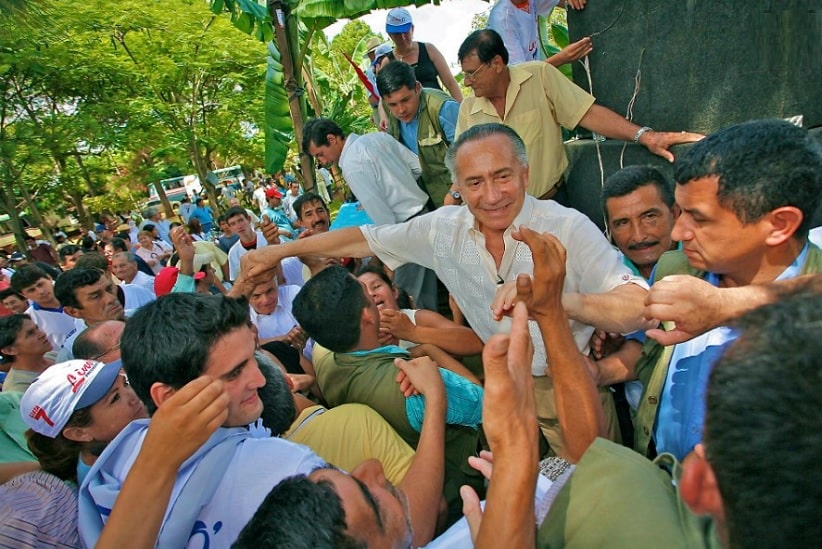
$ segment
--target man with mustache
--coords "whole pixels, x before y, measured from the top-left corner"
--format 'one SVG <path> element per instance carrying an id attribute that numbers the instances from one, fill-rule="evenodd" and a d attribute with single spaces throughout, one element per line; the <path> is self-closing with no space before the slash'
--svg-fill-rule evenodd
<path id="1" fill-rule="evenodd" d="M 612 174 L 606 181 L 601 194 L 601 205 L 612 240 L 624 256 L 624 261 L 627 266 L 647 280 L 661 255 L 665 252 L 676 248 L 676 244 L 671 237 L 676 215 L 672 186 L 658 169 L 651 166 L 629 166 Z"/>

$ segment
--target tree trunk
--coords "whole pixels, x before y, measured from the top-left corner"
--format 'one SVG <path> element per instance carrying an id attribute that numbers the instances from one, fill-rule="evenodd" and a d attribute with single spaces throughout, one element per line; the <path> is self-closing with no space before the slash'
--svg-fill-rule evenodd
<path id="1" fill-rule="evenodd" d="M 304 93 L 301 74 L 295 67 L 294 57 L 298 52 L 298 22 L 295 17 L 291 15 L 288 4 L 279 0 L 269 1 L 268 8 L 273 21 L 277 44 L 281 57 L 281 62 L 283 66 L 284 86 L 289 99 L 289 107 L 294 128 L 295 139 L 298 145 L 302 143 L 304 119 L 306 111 Z M 304 190 L 309 191 L 314 189 L 314 173 L 312 159 L 300 150 L 300 164 L 303 177 L 305 181 Z"/>
<path id="2" fill-rule="evenodd" d="M 72 153 L 72 155 L 77 163 L 80 170 L 87 185 L 90 196 L 97 196 L 97 193 L 95 189 L 89 173 L 85 166 L 79 151 L 75 148 Z"/>
<path id="3" fill-rule="evenodd" d="M 27 251 L 25 239 L 27 235 L 25 231 L 18 215 L 18 206 L 15 199 L 14 192 L 14 187 L 13 183 L 7 182 L 4 183 L 5 189 L 0 189 L 0 209 L 4 210 L 9 217 L 9 223 L 12 229 L 18 249 L 21 251 Z M 22 187 L 22 183 L 18 184 Z"/>
<path id="4" fill-rule="evenodd" d="M 44 238 L 55 244 L 51 228 L 44 218 L 36 202 L 29 192 L 28 188 L 24 185 L 20 184 L 20 189 L 26 204 L 30 209 L 32 215 L 32 219 L 34 223 L 40 230 Z"/>

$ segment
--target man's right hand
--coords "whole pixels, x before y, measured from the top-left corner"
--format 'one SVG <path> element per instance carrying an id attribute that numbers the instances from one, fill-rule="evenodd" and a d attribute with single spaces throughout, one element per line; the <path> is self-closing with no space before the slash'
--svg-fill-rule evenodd
<path id="1" fill-rule="evenodd" d="M 208 439 L 225 421 L 228 416 L 229 398 L 223 382 L 206 376 L 201 376 L 188 383 L 161 404 L 153 415 L 142 449 L 157 457 L 162 456 L 163 462 L 174 464 L 178 467 L 204 444 Z"/>
<path id="2" fill-rule="evenodd" d="M 241 257 L 240 262 L 240 269 L 245 279 L 249 283 L 261 283 L 269 281 L 275 276 L 277 266 L 282 258 L 278 253 L 278 246 L 269 246 L 264 248 L 250 251 Z"/>
<path id="3" fill-rule="evenodd" d="M 406 379 L 411 384 L 411 388 L 424 395 L 428 399 L 445 399 L 445 389 L 443 381 L 437 365 L 434 361 L 427 357 L 421 357 L 409 360 L 395 359 L 395 364 L 400 370 L 402 375 L 398 374 L 398 383 L 401 379 Z"/>
<path id="4" fill-rule="evenodd" d="M 260 225 L 259 223 L 259 228 L 262 232 L 268 244 L 280 244 L 279 232 L 280 230 L 278 226 L 269 219 L 267 215 L 262 215 Z"/>

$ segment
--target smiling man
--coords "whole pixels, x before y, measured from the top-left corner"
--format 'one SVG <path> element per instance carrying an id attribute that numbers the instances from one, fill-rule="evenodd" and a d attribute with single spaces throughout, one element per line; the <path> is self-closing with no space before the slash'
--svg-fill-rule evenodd
<path id="1" fill-rule="evenodd" d="M 281 257 L 293 255 L 345 255 L 355 257 L 376 255 L 391 269 L 411 261 L 434 270 L 452 295 L 479 337 L 485 342 L 504 325 L 499 319 L 513 304 L 505 299 L 495 304 L 500 286 L 515 281 L 518 274 L 533 272 L 533 262 L 526 246 L 513 238 L 512 232 L 521 225 L 557 235 L 569 251 L 564 303 L 578 348 L 585 352 L 594 326 L 610 331 L 627 332 L 643 327 L 642 310 L 646 284 L 640 277 L 633 276 L 595 225 L 581 213 L 548 201 L 538 201 L 526 195 L 529 179 L 529 169 L 523 142 L 513 130 L 501 124 L 487 124 L 470 128 L 457 139 L 450 149 L 446 162 L 467 207 L 444 207 L 401 224 L 345 229 L 259 251 L 246 257 L 249 275 L 263 274 L 272 268 Z M 531 328 L 537 350 L 533 363 L 542 429 L 555 453 L 563 452 L 553 401 L 553 388 L 545 367 L 545 354 L 541 350 L 541 335 L 533 322 Z M 603 391 L 603 397 L 607 403 L 611 396 Z"/>
<path id="2" fill-rule="evenodd" d="M 157 546 L 176 547 L 230 546 L 270 490 L 284 478 L 297 474 L 307 474 L 326 463 L 306 448 L 271 436 L 267 432 L 249 425 L 259 418 L 264 406 L 256 391 L 266 383 L 255 358 L 256 340 L 245 305 L 227 297 L 178 293 L 165 296 L 141 309 L 128 322 L 122 336 L 121 351 L 123 365 L 134 390 L 152 414 L 188 382 L 202 375 L 222 380 L 229 398 L 228 415 L 223 425 L 179 470 L 157 541 Z M 146 435 L 148 420 L 132 422 L 109 446 L 94 465 L 80 491 L 80 534 L 87 546 L 94 546 L 108 515 Z"/>
<path id="3" fill-rule="evenodd" d="M 421 83 L 417 81 L 414 70 L 410 65 L 401 61 L 392 61 L 382 68 L 377 77 L 377 85 L 384 105 L 388 110 L 388 132 L 418 156 L 422 170 L 422 180 L 429 195 L 437 207 L 442 206 L 444 198 L 451 186 L 451 179 L 444 162 L 449 145 L 453 142 L 460 105 L 442 90 L 423 88 Z"/>

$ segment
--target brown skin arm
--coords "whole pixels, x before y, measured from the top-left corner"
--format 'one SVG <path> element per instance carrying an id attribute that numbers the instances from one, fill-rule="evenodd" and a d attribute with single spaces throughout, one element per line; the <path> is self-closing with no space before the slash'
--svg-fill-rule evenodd
<path id="1" fill-rule="evenodd" d="M 415 324 L 402 312 L 384 308 L 380 313 L 382 330 L 384 328 L 394 336 L 400 339 L 420 344 L 427 343 L 433 344 L 447 352 L 459 356 L 467 356 L 481 353 L 483 348 L 482 342 L 472 329 L 466 326 L 461 326 L 453 322 L 436 312 L 422 309 L 415 311 Z"/>
<path id="2" fill-rule="evenodd" d="M 608 138 L 631 142 L 641 127 L 607 108 L 594 103 L 581 120 L 579 125 Z M 659 132 L 651 130 L 645 133 L 640 137 L 639 143 L 646 147 L 650 152 L 664 158 L 670 162 L 674 162 L 674 155 L 668 150 L 673 145 L 698 141 L 705 136 L 701 134 L 688 132 Z"/>
<path id="3" fill-rule="evenodd" d="M 413 460 L 400 486 L 407 496 L 413 529 L 413 547 L 419 547 L 425 545 L 433 539 L 437 523 L 444 480 L 444 450 L 445 418 L 447 402 L 444 385 L 436 364 L 425 357 L 407 361 L 396 359 L 395 364 L 425 398 L 425 408 L 422 428 L 420 437 Z"/>
<path id="4" fill-rule="evenodd" d="M 459 361 L 446 352 L 442 349 L 432 344 L 422 344 L 409 349 L 412 357 L 427 356 L 436 362 L 438 366 L 451 371 L 477 385 L 482 385 L 481 381 Z"/>
<path id="5" fill-rule="evenodd" d="M 493 453 L 482 452 L 479 458 L 469 458 L 469 463 L 490 480 L 485 513 L 481 511 L 477 495 L 470 487 L 462 486 L 463 509 L 477 548 L 493 548 L 506 547 L 531 548 L 535 546 L 534 514 L 534 492 L 537 474 L 538 444 L 533 382 L 530 369 L 533 351 L 527 324 L 529 315 L 523 303 L 514 308 L 511 335 L 495 334 L 486 344 L 483 354 L 486 382 L 483 410 L 484 430 Z M 493 461 L 493 475 L 490 469 Z"/>
<path id="6" fill-rule="evenodd" d="M 28 472 L 37 471 L 41 469 L 39 462 L 35 461 L 30 461 L 28 462 L 13 462 L 0 464 L 0 484 L 6 483 L 15 477 Z"/>
<path id="7" fill-rule="evenodd" d="M 729 288 L 718 288 L 698 278 L 687 275 L 670 275 L 654 283 L 645 301 L 644 314 L 646 318 L 662 321 L 673 321 L 677 327 L 670 331 L 651 329 L 646 332 L 647 336 L 664 345 L 671 345 L 688 340 L 718 326 L 725 325 L 742 315 L 760 306 L 778 301 L 782 297 L 801 288 L 822 293 L 822 274 L 802 276 L 787 280 Z"/>
<path id="8" fill-rule="evenodd" d="M 525 242 L 532 251 L 534 263 L 534 279 L 540 282 L 535 285 L 529 275 L 520 275 L 517 279 L 518 300 L 525 303 L 532 318 L 536 319 L 544 340 L 550 371 L 554 386 L 558 419 L 565 444 L 565 458 L 575 464 L 597 436 L 605 436 L 605 420 L 596 385 L 589 372 L 584 357 L 579 353 L 568 324 L 568 317 L 563 306 L 562 292 L 565 276 L 566 252 L 559 240 L 548 233 L 539 234 L 523 226 L 517 233 L 517 237 Z"/>

